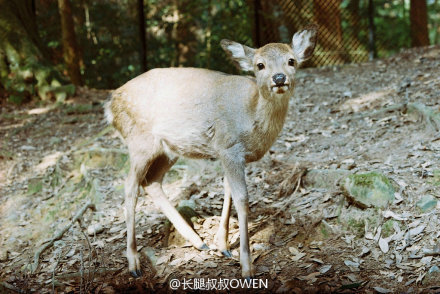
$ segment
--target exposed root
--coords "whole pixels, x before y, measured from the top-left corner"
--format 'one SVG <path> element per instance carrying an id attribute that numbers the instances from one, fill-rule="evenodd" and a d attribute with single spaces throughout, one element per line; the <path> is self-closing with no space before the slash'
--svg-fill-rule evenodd
<path id="1" fill-rule="evenodd" d="M 31 273 L 35 273 L 35 272 L 39 265 L 39 259 L 41 254 L 47 249 L 52 246 L 53 246 L 54 242 L 61 239 L 66 232 L 72 227 L 75 222 L 79 221 L 82 216 L 86 211 L 89 208 L 94 211 L 96 210 L 96 205 L 90 202 L 87 202 L 76 214 L 69 224 L 66 226 L 60 231 L 50 240 L 36 251 L 33 262 L 30 266 L 29 270 L 30 268 Z"/>
<path id="2" fill-rule="evenodd" d="M 291 169 L 292 170 L 286 170 L 281 173 L 282 174 L 288 174 L 285 178 L 281 183 L 278 192 L 279 197 L 284 197 L 292 194 L 296 192 L 299 188 L 301 186 L 302 178 L 307 172 L 307 168 L 303 166 L 299 166 L 299 164 L 295 164 Z"/>
<path id="3" fill-rule="evenodd" d="M 410 103 L 407 108 L 407 112 L 411 114 L 411 113 L 415 113 L 431 128 L 436 131 L 440 131 L 440 112 L 433 109 L 421 103 Z"/>

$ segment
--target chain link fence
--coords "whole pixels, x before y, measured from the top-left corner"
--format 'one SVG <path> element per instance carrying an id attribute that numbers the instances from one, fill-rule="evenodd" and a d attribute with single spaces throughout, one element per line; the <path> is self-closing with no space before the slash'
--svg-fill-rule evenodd
<path id="1" fill-rule="evenodd" d="M 409 7 L 409 1 L 359 0 L 254 0 L 249 3 L 255 12 L 254 25 L 254 42 L 256 46 L 262 45 L 271 42 L 289 42 L 293 33 L 310 23 L 316 23 L 319 27 L 318 45 L 315 50 L 314 57 L 308 62 L 307 66 L 318 66 L 365 62 L 375 57 L 384 57 L 397 52 L 403 48 L 411 47 Z M 431 43 L 438 43 L 440 31 L 439 27 L 440 11 L 440 6 L 437 1 L 428 1 L 428 27 L 430 31 Z"/>
<path id="2" fill-rule="evenodd" d="M 295 1 L 285 0 L 270 1 L 266 0 L 255 0 L 253 4 L 258 16 L 255 22 L 255 41 L 259 45 L 271 42 L 289 42 L 293 33 L 309 23 L 316 23 L 319 27 L 319 33 L 318 44 L 313 57 L 309 62 L 307 66 L 337 65 L 352 62 L 364 62 L 374 55 L 374 49 L 371 38 L 369 43 L 369 35 L 374 36 L 368 21 L 367 13 L 358 1 L 349 1 L 343 5 L 342 0 L 299 0 Z"/>

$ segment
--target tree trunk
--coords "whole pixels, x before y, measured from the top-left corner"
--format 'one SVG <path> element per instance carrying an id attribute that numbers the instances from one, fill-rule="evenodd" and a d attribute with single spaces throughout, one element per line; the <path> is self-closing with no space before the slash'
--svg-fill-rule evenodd
<path id="1" fill-rule="evenodd" d="M 48 54 L 39 37 L 37 29 L 35 17 L 32 6 L 32 0 L 0 0 L 0 84 L 8 93 L 10 100 L 19 102 L 36 94 L 43 100 L 47 100 L 53 98 L 60 100 L 64 99 L 68 93 L 74 92 L 74 88 L 63 79 L 61 75 L 49 62 Z"/>
<path id="2" fill-rule="evenodd" d="M 175 17 L 177 20 L 174 25 L 172 36 L 174 42 L 176 53 L 172 66 L 192 66 L 195 64 L 197 49 L 197 43 L 198 43 L 196 34 L 197 26 L 195 20 L 200 12 L 196 2 L 188 0 L 175 0 L 174 2 L 176 10 L 175 13 Z"/>
<path id="3" fill-rule="evenodd" d="M 368 3 L 368 20 L 369 26 L 368 24 L 369 30 L 368 28 L 369 33 L 368 33 L 369 53 L 369 59 L 370 61 L 377 57 L 376 41 L 376 37 L 374 17 L 374 10 L 375 12 L 374 4 L 373 0 L 369 0 Z"/>
<path id="4" fill-rule="evenodd" d="M 433 24 L 434 32 L 433 44 L 438 44 L 439 42 L 440 29 L 439 22 L 438 18 L 437 18 L 433 20 Z M 439 11 L 440 10 L 440 6 L 438 4 L 438 0 L 435 0 L 433 4 L 433 8 L 437 11 Z"/>
<path id="5" fill-rule="evenodd" d="M 426 0 L 411 0 L 410 5 L 410 26 L 412 46 L 414 47 L 423 46 L 428 46 L 429 44 L 428 28 L 427 23 L 427 4 Z"/>
<path id="6" fill-rule="evenodd" d="M 70 0 L 58 0 L 58 4 L 61 21 L 62 40 L 63 52 L 64 61 L 66 65 L 69 78 L 74 85 L 82 85 L 82 80 L 80 68 L 80 60 L 81 60 L 76 39 L 72 14 Z"/>
<path id="7" fill-rule="evenodd" d="M 252 15 L 254 16 L 253 23 L 253 40 L 254 46 L 258 48 L 262 46 L 261 39 L 261 32 L 260 23 L 261 15 L 260 17 L 261 11 L 261 0 L 252 0 L 252 4 L 253 10 L 254 14 Z M 247 3 L 250 4 L 251 4 L 251 3 Z"/>
<path id="8" fill-rule="evenodd" d="M 323 47 L 323 50 L 329 54 L 328 58 L 337 64 L 342 64 L 350 60 L 349 59 L 345 51 L 343 43 L 340 9 L 341 0 L 314 0 L 314 12 L 315 20 L 319 26 L 319 45 Z"/>
<path id="9" fill-rule="evenodd" d="M 140 45 L 141 43 L 140 50 L 140 57 L 141 71 L 146 73 L 147 69 L 147 49 L 145 23 L 144 2 L 143 0 L 138 0 L 137 3 L 138 15 L 139 35 Z"/>
<path id="10" fill-rule="evenodd" d="M 261 45 L 268 44 L 266 43 L 280 42 L 279 27 L 279 21 L 277 17 L 275 17 L 275 9 L 276 1 L 264 0 L 260 2 L 259 13 L 260 11 L 259 18 L 259 31 L 260 35 L 259 38 Z"/>

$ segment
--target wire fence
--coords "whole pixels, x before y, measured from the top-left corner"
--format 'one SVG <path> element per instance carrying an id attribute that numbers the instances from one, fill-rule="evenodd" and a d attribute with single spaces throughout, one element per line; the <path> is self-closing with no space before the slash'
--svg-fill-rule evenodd
<path id="1" fill-rule="evenodd" d="M 318 44 L 313 57 L 307 66 L 317 66 L 364 62 L 375 57 L 384 57 L 397 52 L 403 48 L 411 47 L 409 7 L 409 1 L 351 0 L 253 0 L 251 4 L 255 12 L 254 35 L 254 43 L 258 46 L 270 42 L 289 42 L 293 33 L 309 23 L 316 23 L 319 27 Z M 440 8 L 437 1 L 428 1 L 428 13 L 431 43 L 438 43 L 440 32 L 439 26 Z"/>
<path id="2" fill-rule="evenodd" d="M 372 33 L 372 28 L 364 17 L 367 13 L 359 10 L 363 8 L 358 1 L 351 1 L 343 6 L 341 0 L 316 0 L 312 1 L 300 0 L 296 1 L 284 0 L 269 1 L 263 0 L 256 0 L 254 3 L 254 9 L 258 11 L 255 27 L 256 34 L 255 38 L 257 45 L 264 44 L 270 42 L 288 42 L 294 32 L 309 23 L 316 23 L 319 27 L 319 41 L 313 57 L 308 64 L 310 66 L 316 66 L 342 64 L 350 62 L 363 62 L 368 60 L 369 56 L 373 56 L 375 52 L 369 52 L 375 48 L 369 42 L 368 35 Z"/>

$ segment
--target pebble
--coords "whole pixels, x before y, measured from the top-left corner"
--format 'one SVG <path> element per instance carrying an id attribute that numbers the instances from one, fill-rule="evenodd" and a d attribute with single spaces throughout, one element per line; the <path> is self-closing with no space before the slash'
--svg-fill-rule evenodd
<path id="1" fill-rule="evenodd" d="M 90 225 L 87 230 L 88 235 L 92 236 L 96 234 L 98 234 L 104 231 L 104 227 L 99 223 L 95 223 L 97 224 Z"/>

